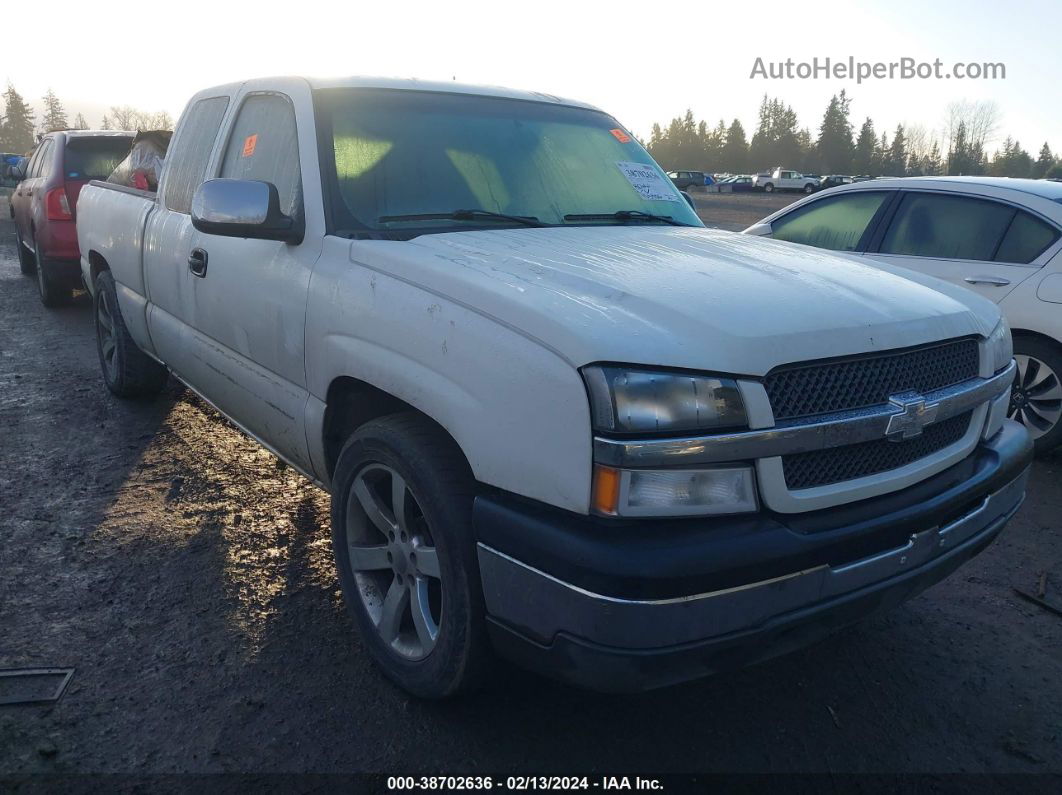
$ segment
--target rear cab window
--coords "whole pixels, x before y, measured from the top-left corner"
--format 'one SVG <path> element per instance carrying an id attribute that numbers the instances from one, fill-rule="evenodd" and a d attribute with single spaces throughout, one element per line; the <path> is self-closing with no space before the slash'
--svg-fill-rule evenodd
<path id="1" fill-rule="evenodd" d="M 189 214 L 193 193 L 204 180 L 211 154 L 229 103 L 227 96 L 200 99 L 189 108 L 179 127 L 179 131 L 167 153 L 168 166 L 165 173 L 163 188 L 163 199 L 167 208 L 179 213 Z"/>
<path id="2" fill-rule="evenodd" d="M 891 194 L 885 191 L 858 191 L 811 202 L 772 222 L 772 238 L 779 240 L 804 244 L 835 251 L 861 251 L 865 246 L 865 236 L 872 222 Z"/>

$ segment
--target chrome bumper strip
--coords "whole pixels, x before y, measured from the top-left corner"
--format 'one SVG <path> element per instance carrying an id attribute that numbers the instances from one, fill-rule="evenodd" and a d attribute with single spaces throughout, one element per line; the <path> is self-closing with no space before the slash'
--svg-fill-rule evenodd
<path id="1" fill-rule="evenodd" d="M 894 404 L 885 404 L 865 409 L 816 416 L 810 421 L 787 421 L 770 428 L 706 436 L 644 440 L 622 440 L 594 437 L 594 456 L 598 463 L 619 467 L 639 467 L 710 464 L 780 456 L 884 439 L 893 419 L 905 411 Z M 1013 384 L 1017 365 L 1013 362 L 990 378 L 977 378 L 923 395 L 926 407 L 935 406 L 934 422 L 939 422 L 971 410 L 1001 394 Z"/>

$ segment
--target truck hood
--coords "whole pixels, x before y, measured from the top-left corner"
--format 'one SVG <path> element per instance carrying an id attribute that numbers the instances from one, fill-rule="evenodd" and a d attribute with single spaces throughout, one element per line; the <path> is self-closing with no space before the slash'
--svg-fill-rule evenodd
<path id="1" fill-rule="evenodd" d="M 779 364 L 903 347 L 973 334 L 988 335 L 999 320 L 999 310 L 989 301 L 953 285 L 900 268 L 864 264 L 855 257 L 721 230 L 636 225 L 475 231 L 425 235 L 409 241 L 352 241 L 350 259 L 448 298 L 540 342 L 577 367 L 597 361 L 680 367 L 760 377 Z"/>

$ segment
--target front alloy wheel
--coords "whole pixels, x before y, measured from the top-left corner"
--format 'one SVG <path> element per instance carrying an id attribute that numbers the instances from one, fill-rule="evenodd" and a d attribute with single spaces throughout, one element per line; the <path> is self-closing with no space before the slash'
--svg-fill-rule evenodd
<path id="1" fill-rule="evenodd" d="M 404 478 L 388 465 L 374 463 L 363 468 L 356 476 L 348 497 L 346 539 L 350 567 L 363 608 L 369 616 L 381 641 L 400 657 L 410 660 L 422 660 L 433 650 L 438 639 L 442 607 L 442 587 L 438 555 L 422 510 Z"/>
<path id="2" fill-rule="evenodd" d="M 474 687 L 485 678 L 489 653 L 482 585 L 479 579 L 475 536 L 472 531 L 472 511 L 477 485 L 467 462 L 452 438 L 430 419 L 411 411 L 374 419 L 357 428 L 340 451 L 332 482 L 332 541 L 344 600 L 357 626 L 363 647 L 387 676 L 409 692 L 421 697 L 442 698 Z"/>

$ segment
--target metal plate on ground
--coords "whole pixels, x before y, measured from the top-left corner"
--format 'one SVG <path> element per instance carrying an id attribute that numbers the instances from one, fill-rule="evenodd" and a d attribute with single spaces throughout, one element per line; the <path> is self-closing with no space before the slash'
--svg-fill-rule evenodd
<path id="1" fill-rule="evenodd" d="M 62 697 L 75 669 L 71 668 L 24 668 L 22 669 L 0 669 L 0 706 L 22 704 L 35 704 L 54 703 Z"/>

